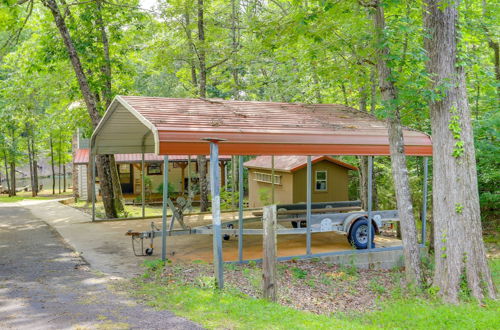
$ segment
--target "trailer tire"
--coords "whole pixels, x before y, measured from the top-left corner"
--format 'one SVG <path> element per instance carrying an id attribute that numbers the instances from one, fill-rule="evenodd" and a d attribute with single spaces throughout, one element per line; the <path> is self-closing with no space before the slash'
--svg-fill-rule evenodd
<path id="1" fill-rule="evenodd" d="M 367 249 L 368 233 L 367 229 L 368 227 L 368 222 L 367 218 L 363 217 L 355 221 L 350 230 L 348 236 L 348 240 L 352 246 L 358 249 Z M 371 247 L 374 249 L 375 245 L 373 241 L 375 236 L 375 232 L 373 224 L 371 225 L 372 237 Z"/>
<path id="2" fill-rule="evenodd" d="M 230 235 L 228 234 L 224 234 L 223 237 L 223 239 L 227 241 L 228 240 L 230 239 Z"/>
<path id="3" fill-rule="evenodd" d="M 145 250 L 145 254 L 149 256 L 151 256 L 153 253 L 153 248 L 146 248 Z"/>

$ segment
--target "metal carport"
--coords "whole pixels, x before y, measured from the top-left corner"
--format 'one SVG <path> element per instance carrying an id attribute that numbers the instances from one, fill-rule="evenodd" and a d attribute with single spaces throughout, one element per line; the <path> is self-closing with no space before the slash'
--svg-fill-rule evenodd
<path id="1" fill-rule="evenodd" d="M 91 137 L 91 156 L 99 154 L 141 153 L 152 152 L 164 156 L 164 166 L 168 166 L 168 155 L 210 155 L 211 186 L 212 202 L 214 259 L 215 271 L 219 286 L 222 286 L 222 248 L 221 237 L 218 162 L 219 152 L 228 155 L 353 155 L 374 156 L 389 155 L 389 143 L 386 123 L 372 115 L 346 106 L 333 104 L 305 104 L 207 99 L 189 99 L 131 96 L 116 96 Z M 404 129 L 405 153 L 410 156 L 432 156 L 432 142 L 429 136 L 419 131 Z M 168 185 L 164 183 L 162 258 L 166 259 L 166 202 Z M 308 224 L 307 231 L 307 257 L 312 256 L 310 249 L 310 228 Z M 310 184 L 308 184 L 308 198 L 306 217 L 310 219 Z M 371 200 L 369 195 L 368 215 L 370 220 Z M 310 182 L 310 156 L 308 166 L 308 183 Z M 369 169 L 371 178 L 372 160 L 370 156 Z M 242 243 L 242 235 L 238 236 L 240 248 Z M 240 199 L 240 221 L 242 210 L 242 203 Z M 424 194 L 427 188 L 425 179 Z M 168 174 L 163 178 L 168 181 Z"/>

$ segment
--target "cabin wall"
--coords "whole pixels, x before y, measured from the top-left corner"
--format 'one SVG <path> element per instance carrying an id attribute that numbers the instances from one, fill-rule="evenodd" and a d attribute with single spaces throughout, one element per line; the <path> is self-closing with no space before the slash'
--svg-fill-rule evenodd
<path id="1" fill-rule="evenodd" d="M 262 182 L 256 180 L 256 173 L 262 173 L 271 174 L 271 170 L 255 169 L 249 169 L 248 174 L 248 188 L 249 194 L 248 198 L 249 202 L 249 207 L 254 208 L 263 206 L 260 196 L 263 194 L 267 195 L 267 199 L 271 202 L 272 183 Z M 293 202 L 293 176 L 291 173 L 275 171 L 275 175 L 281 175 L 281 184 L 275 184 L 275 204 L 288 204 Z"/>
<path id="2" fill-rule="evenodd" d="M 328 161 L 322 161 L 312 165 L 312 188 L 311 192 L 312 202 L 348 201 L 348 186 L 349 182 L 348 177 L 348 169 Z M 302 203 L 306 202 L 307 194 L 307 166 L 294 173 L 293 192 L 293 203 Z M 327 191 L 318 191 L 315 189 L 316 185 L 316 171 L 327 171 Z"/>

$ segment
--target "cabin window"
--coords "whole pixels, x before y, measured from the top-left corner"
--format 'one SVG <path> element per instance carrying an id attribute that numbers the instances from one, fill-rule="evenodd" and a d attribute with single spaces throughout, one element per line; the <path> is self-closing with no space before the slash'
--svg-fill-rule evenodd
<path id="1" fill-rule="evenodd" d="M 153 163 L 147 165 L 147 174 L 150 175 L 161 175 L 162 173 L 162 164 L 160 163 Z"/>
<path id="2" fill-rule="evenodd" d="M 256 172 L 255 173 L 255 181 L 269 183 L 273 184 L 272 183 L 272 175 L 268 173 Z M 274 184 L 279 185 L 281 185 L 281 175 L 274 175 Z"/>
<path id="3" fill-rule="evenodd" d="M 315 174 L 315 190 L 318 191 L 327 191 L 327 171 L 316 171 Z"/>

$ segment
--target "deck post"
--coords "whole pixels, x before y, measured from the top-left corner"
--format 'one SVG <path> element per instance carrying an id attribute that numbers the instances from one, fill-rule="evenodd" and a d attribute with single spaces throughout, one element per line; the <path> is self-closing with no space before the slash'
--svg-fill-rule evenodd
<path id="1" fill-rule="evenodd" d="M 275 158 L 273 154 L 271 157 L 271 186 L 272 184 L 271 191 L 271 204 L 275 205 Z"/>
<path id="2" fill-rule="evenodd" d="M 231 190 L 232 192 L 231 197 L 232 195 L 231 202 L 231 208 L 233 211 L 236 207 L 236 201 L 235 197 L 236 187 L 236 157 L 238 156 L 232 156 L 231 159 L 231 170 L 232 174 L 231 177 L 232 183 L 231 181 L 232 188 Z"/>
<path id="3" fill-rule="evenodd" d="M 277 284 L 276 279 L 277 271 L 276 267 L 277 255 L 277 238 L 276 234 L 277 224 L 277 209 L 275 204 L 263 207 L 263 258 L 262 262 L 263 276 L 263 298 L 275 302 L 277 299 Z"/>
<path id="4" fill-rule="evenodd" d="M 367 206 L 368 210 L 367 211 L 368 218 L 367 239 L 368 237 L 367 245 L 367 249 L 371 249 L 372 248 L 372 244 L 371 243 L 373 238 L 372 235 L 372 197 L 373 189 L 372 185 L 373 167 L 373 156 L 368 156 L 368 195 L 367 197 L 368 201 Z"/>
<path id="5" fill-rule="evenodd" d="M 212 209 L 213 237 L 213 248 L 214 262 L 216 286 L 219 289 L 223 289 L 224 284 L 223 281 L 223 270 L 222 247 L 221 221 L 220 208 L 220 184 L 218 160 L 219 156 L 218 145 L 217 141 L 211 140 L 210 143 L 210 184 L 212 199 L 211 207 Z"/>
<path id="6" fill-rule="evenodd" d="M 243 260 L 243 255 L 242 251 L 243 247 L 243 200 L 244 196 L 243 177 L 243 156 L 239 155 L 239 178 L 238 176 L 239 181 L 239 195 L 238 212 L 239 210 L 238 217 L 238 226 L 239 230 L 238 237 L 238 261 L 241 263 Z"/>
<path id="7" fill-rule="evenodd" d="M 421 244 L 424 245 L 426 244 L 426 228 L 427 208 L 428 186 L 428 157 L 423 157 L 424 167 L 423 189 L 422 213 L 421 215 L 422 227 L 422 237 Z"/>
<path id="8" fill-rule="evenodd" d="M 96 177 L 96 170 L 95 172 L 96 165 L 95 158 L 96 158 L 93 152 L 92 153 L 91 151 L 90 156 L 91 161 L 90 162 L 92 174 L 91 177 L 92 182 L 91 183 L 91 187 L 92 191 L 87 193 L 91 193 L 92 207 L 92 221 L 95 221 L 95 213 L 96 193 L 96 187 L 95 183 Z"/>
<path id="9" fill-rule="evenodd" d="M 306 223 L 307 227 L 306 236 L 306 254 L 311 256 L 311 218 L 312 186 L 312 174 L 311 157 L 310 154 L 307 158 L 307 184 L 306 195 L 307 193 L 306 200 Z M 300 226 L 300 220 L 299 223 L 299 228 Z"/>
<path id="10" fill-rule="evenodd" d="M 145 159 L 144 148 L 142 149 L 141 158 L 141 197 L 142 215 L 143 220 L 145 217 Z"/>
<path id="11" fill-rule="evenodd" d="M 167 230 L 167 211 L 168 189 L 168 170 L 169 160 L 167 155 L 164 156 L 163 179 L 163 185 L 162 208 L 162 260 L 166 262 L 166 246 L 167 240 L 166 242 Z"/>

